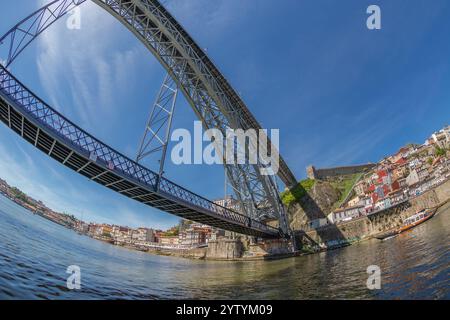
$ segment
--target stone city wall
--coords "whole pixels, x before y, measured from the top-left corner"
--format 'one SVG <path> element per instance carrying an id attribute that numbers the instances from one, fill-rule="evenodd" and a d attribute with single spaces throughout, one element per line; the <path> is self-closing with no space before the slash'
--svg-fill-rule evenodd
<path id="1" fill-rule="evenodd" d="M 317 169 L 313 166 L 309 166 L 307 169 L 307 175 L 309 179 L 316 180 L 318 179 L 325 180 L 328 178 L 339 176 L 343 176 L 361 173 L 374 168 L 377 164 L 365 164 L 363 165 L 347 166 L 331 168 Z"/>

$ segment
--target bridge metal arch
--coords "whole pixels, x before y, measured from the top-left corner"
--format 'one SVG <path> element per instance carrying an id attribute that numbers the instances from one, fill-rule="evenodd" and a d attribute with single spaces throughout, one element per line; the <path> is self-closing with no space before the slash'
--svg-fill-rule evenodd
<path id="1" fill-rule="evenodd" d="M 197 116 L 202 122 L 205 128 L 218 128 L 225 134 L 228 128 L 256 129 L 261 128 L 244 104 L 238 106 L 238 96 L 201 49 L 158 1 L 150 0 L 92 0 L 115 17 L 131 31 L 156 57 L 178 84 Z M 258 165 L 242 165 L 226 166 L 229 178 L 246 214 L 260 220 L 263 216 L 270 217 L 280 217 L 285 215 L 284 209 L 279 200 L 279 193 L 275 183 L 270 176 L 263 176 L 260 172 L 262 166 L 260 162 Z M 235 103 L 231 103 L 230 94 L 234 94 Z M 225 84 L 228 88 L 228 93 L 222 88 Z M 284 162 L 281 158 L 281 167 Z M 283 220 L 282 225 L 287 225 Z"/>
<path id="2" fill-rule="evenodd" d="M 88 0 L 53 0 L 28 16 L 19 22 L 0 38 L 0 45 L 7 44 L 8 50 L 8 55 L 3 67 L 8 68 L 17 57 L 23 52 L 25 48 L 29 46 L 33 40 L 46 30 L 57 21 L 76 7 L 87 1 Z"/>
<path id="3" fill-rule="evenodd" d="M 157 0 L 92 0 L 115 17 L 133 33 L 154 55 L 177 83 L 196 114 L 206 128 L 218 128 L 224 132 L 227 128 L 258 129 L 261 127 L 239 97 L 214 65 L 187 33 Z M 287 223 L 283 207 L 280 201 L 276 184 L 272 177 L 261 175 L 260 170 L 262 163 L 255 166 L 248 165 L 226 166 L 229 178 L 242 204 L 247 215 L 253 218 L 260 219 L 262 215 L 271 216 L 279 216 L 282 228 L 287 232 Z M 8 58 L 7 65 L 9 65 L 31 41 L 66 13 L 87 0 L 55 0 L 22 21 L 5 36 L 0 41 L 3 42 L 9 35 L 11 39 L 11 48 L 16 50 Z M 12 47 L 17 33 L 24 22 L 32 20 L 38 21 L 35 33 L 23 29 L 24 36 L 32 38 L 20 41 L 17 48 Z M 291 186 L 296 183 L 295 178 L 281 157 L 279 177 L 286 185 Z M 47 11 L 52 11 L 57 13 L 46 16 Z M 262 204 L 264 208 L 257 208 Z"/>

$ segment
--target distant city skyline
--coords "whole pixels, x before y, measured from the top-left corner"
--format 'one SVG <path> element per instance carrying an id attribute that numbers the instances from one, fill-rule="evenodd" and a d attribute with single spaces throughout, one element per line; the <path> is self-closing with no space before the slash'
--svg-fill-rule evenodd
<path id="1" fill-rule="evenodd" d="M 264 128 L 280 128 L 281 153 L 299 179 L 304 178 L 306 165 L 321 167 L 376 162 L 410 142 L 422 143 L 435 131 L 449 123 L 450 46 L 445 39 L 450 30 L 450 4 L 443 0 L 433 1 L 433 7 L 416 0 L 406 4 L 378 1 L 383 13 L 383 29 L 369 32 L 365 25 L 367 3 L 355 0 L 343 3 L 337 8 L 332 0 L 283 2 L 274 7 L 272 1 L 194 0 L 190 1 L 166 1 L 166 6 L 204 48 L 242 97 Z M 82 5 L 82 30 L 68 30 L 63 23 L 58 23 L 45 32 L 12 66 L 15 75 L 66 116 L 83 128 L 129 156 L 134 157 L 152 103 L 165 73 L 154 57 L 119 23 L 91 2 Z M 0 177 L 57 211 L 66 212 L 90 221 L 139 227 L 148 227 L 165 230 L 177 223 L 178 218 L 129 200 L 87 180 L 52 160 L 2 125 L 0 129 Z M 223 169 L 219 166 L 176 166 L 169 163 L 166 171 L 169 178 L 210 199 L 223 197 Z M 34 2 L 19 0 L 4 5 L 0 33 L 6 32 L 11 26 L 47 1 Z M 195 117 L 184 99 L 180 99 L 176 112 L 174 128 L 192 129 Z M 146 163 L 152 170 L 157 164 Z"/>

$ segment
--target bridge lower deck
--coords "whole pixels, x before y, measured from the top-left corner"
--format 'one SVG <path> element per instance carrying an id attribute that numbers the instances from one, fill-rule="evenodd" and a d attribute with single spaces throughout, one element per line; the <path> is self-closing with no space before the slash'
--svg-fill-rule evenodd
<path id="1" fill-rule="evenodd" d="M 0 120 L 28 142 L 57 161 L 91 180 L 127 197 L 147 205 L 186 219 L 230 231 L 262 238 L 276 238 L 280 236 L 278 230 L 227 208 L 222 207 L 183 188 L 164 178 L 160 180 L 156 174 L 113 150 L 86 133 L 52 109 L 24 86 L 0 65 Z M 94 144 L 97 146 L 99 155 L 94 153 L 88 148 Z M 107 153 L 111 158 L 101 156 Z M 48 117 L 53 117 L 50 123 Z"/>

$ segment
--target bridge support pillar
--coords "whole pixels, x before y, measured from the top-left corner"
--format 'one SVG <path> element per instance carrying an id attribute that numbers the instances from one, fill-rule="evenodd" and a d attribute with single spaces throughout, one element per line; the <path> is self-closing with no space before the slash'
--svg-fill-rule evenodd
<path id="1" fill-rule="evenodd" d="M 178 88 L 176 84 L 169 74 L 167 74 L 160 89 L 152 109 L 144 131 L 144 134 L 140 144 L 136 159 L 138 163 L 145 158 L 156 154 L 159 162 L 159 180 L 164 173 L 164 168 L 168 144 L 169 142 L 173 118 L 178 92 Z"/>

